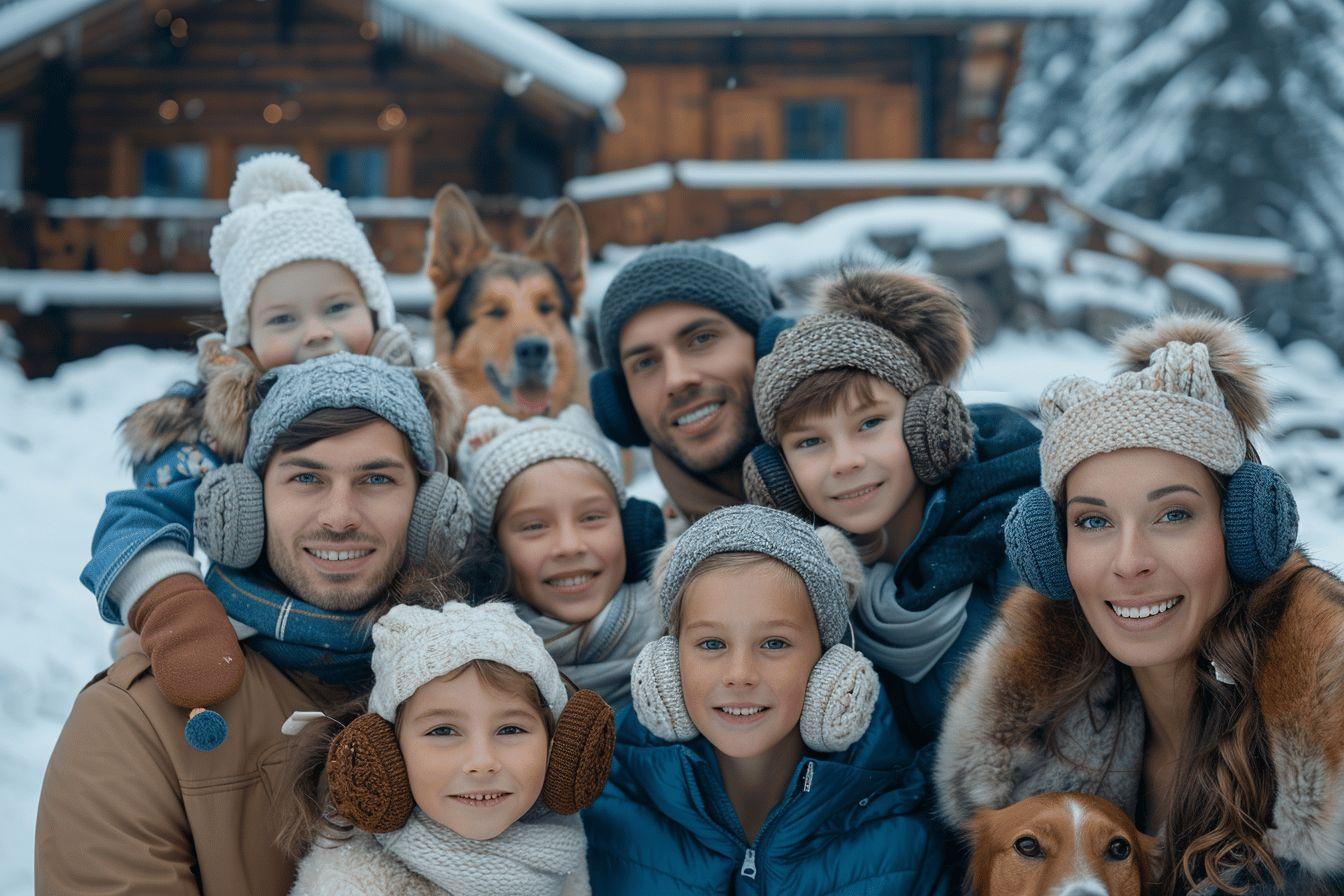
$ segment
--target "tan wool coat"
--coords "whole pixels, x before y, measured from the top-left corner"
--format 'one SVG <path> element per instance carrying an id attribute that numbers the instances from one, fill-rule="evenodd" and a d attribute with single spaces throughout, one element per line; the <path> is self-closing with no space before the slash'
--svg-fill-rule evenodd
<path id="1" fill-rule="evenodd" d="M 289 744 L 280 727 L 294 710 L 327 709 L 348 696 L 307 678 L 296 680 L 245 647 L 246 674 L 240 691 L 216 707 L 229 724 L 229 738 L 213 752 L 197 752 L 184 740 L 185 711 L 169 703 L 157 689 L 146 655 L 136 653 L 119 660 L 81 691 L 51 757 L 42 788 L 36 830 L 35 878 L 37 894 L 206 894 L 212 896 L 287 894 L 294 879 L 295 865 L 274 845 L 284 803 L 279 789 Z"/>

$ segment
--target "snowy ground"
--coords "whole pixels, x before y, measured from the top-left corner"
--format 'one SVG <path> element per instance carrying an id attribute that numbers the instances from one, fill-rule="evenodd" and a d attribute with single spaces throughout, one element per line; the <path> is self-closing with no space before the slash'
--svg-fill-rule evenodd
<path id="1" fill-rule="evenodd" d="M 0 541 L 6 556 L 0 567 L 0 609 L 9 645 L 0 660 L 0 790 L 6 810 L 0 817 L 0 894 L 31 892 L 31 859 L 36 802 L 47 756 L 80 685 L 106 664 L 109 628 L 99 620 L 91 597 L 77 581 L 106 492 L 126 482 L 112 435 L 117 421 L 139 401 L 158 394 L 173 381 L 192 373 L 186 355 L 126 347 L 62 367 L 53 379 L 28 382 L 13 367 L 0 367 L 0 507 Z M 1281 426 L 1297 430 L 1268 447 L 1269 460 L 1281 466 L 1293 480 L 1303 512 L 1302 538 L 1317 559 L 1333 565 L 1344 560 L 1344 442 L 1319 435 L 1314 429 L 1339 427 L 1338 395 L 1344 394 L 1344 374 L 1333 357 L 1311 344 L 1297 344 L 1284 354 L 1265 344 L 1278 394 L 1293 397 L 1280 414 Z M 969 400 L 1000 400 L 1028 408 L 1046 381 L 1068 372 L 1102 376 L 1108 365 L 1102 346 L 1085 336 L 1068 333 L 1006 334 L 980 352 L 963 385 Z"/>

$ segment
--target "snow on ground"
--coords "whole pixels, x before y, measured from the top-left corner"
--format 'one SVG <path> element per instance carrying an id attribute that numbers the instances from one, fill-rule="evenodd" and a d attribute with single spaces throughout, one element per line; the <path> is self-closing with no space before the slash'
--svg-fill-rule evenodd
<path id="1" fill-rule="evenodd" d="M 0 614 L 9 644 L 0 661 L 0 789 L 7 810 L 0 818 L 0 895 L 30 892 L 34 818 L 45 761 L 79 688 L 107 663 L 110 628 L 99 620 L 91 597 L 77 581 L 106 492 L 128 482 L 113 435 L 116 424 L 136 403 L 161 393 L 170 383 L 193 372 L 187 355 L 125 347 L 61 367 L 54 378 L 28 382 L 11 366 L 0 366 L 0 507 L 0 542 L 6 555 L 0 565 Z M 1333 565 L 1344 561 L 1344 442 L 1337 437 L 1344 424 L 1336 397 L 1344 392 L 1344 372 L 1332 354 L 1317 343 L 1298 343 L 1282 353 L 1266 340 L 1261 347 L 1272 363 L 1271 384 L 1285 406 L 1280 418 L 1293 432 L 1268 447 L 1266 460 L 1281 467 L 1293 483 L 1303 512 L 1302 537 L 1317 560 Z M 969 401 L 1000 401 L 1030 410 L 1044 384 L 1058 376 L 1075 373 L 1097 377 L 1105 375 L 1110 363 L 1103 346 L 1085 336 L 1067 331 L 1055 333 L 1005 333 L 978 353 L 962 386 Z M 636 491 L 655 498 L 657 485 L 644 481 Z"/>

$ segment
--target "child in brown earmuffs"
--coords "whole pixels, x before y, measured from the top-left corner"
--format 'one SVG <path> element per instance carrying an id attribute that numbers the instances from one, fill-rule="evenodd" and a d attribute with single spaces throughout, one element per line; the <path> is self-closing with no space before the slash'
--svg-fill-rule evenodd
<path id="1" fill-rule="evenodd" d="M 587 896 L 586 836 L 577 812 L 591 804 L 604 787 L 615 734 L 610 708 L 591 690 L 571 694 L 538 635 L 504 602 L 473 607 L 451 602 L 438 611 L 413 606 L 396 606 L 374 626 L 373 685 L 368 710 L 332 739 L 326 767 L 330 798 L 321 838 L 300 864 L 292 896 L 347 894 L 521 894 Z"/>

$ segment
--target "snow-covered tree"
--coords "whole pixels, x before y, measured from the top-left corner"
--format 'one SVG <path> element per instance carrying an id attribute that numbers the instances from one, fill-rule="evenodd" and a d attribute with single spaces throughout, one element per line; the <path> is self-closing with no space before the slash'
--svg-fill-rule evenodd
<path id="1" fill-rule="evenodd" d="M 1312 270 L 1290 287 L 1270 285 L 1251 300 L 1263 312 L 1257 317 L 1283 337 L 1313 333 L 1344 349 L 1344 2 L 1338 0 L 1152 0 L 1132 11 L 1093 22 L 1088 83 L 1080 100 L 1072 83 L 1059 89 L 1060 106 L 1073 109 L 1082 151 L 1047 155 L 1072 174 L 1079 194 L 1180 228 L 1276 237 L 1293 245 L 1313 261 Z M 1032 122 L 1015 117 L 1016 107 L 1010 104 L 1004 135 L 1015 134 L 1005 153 L 1027 144 L 1015 133 Z M 1036 105 L 1047 104 L 1026 66 L 1019 86 Z M 1047 127 L 1057 133 L 1062 127 L 1045 119 Z"/>

